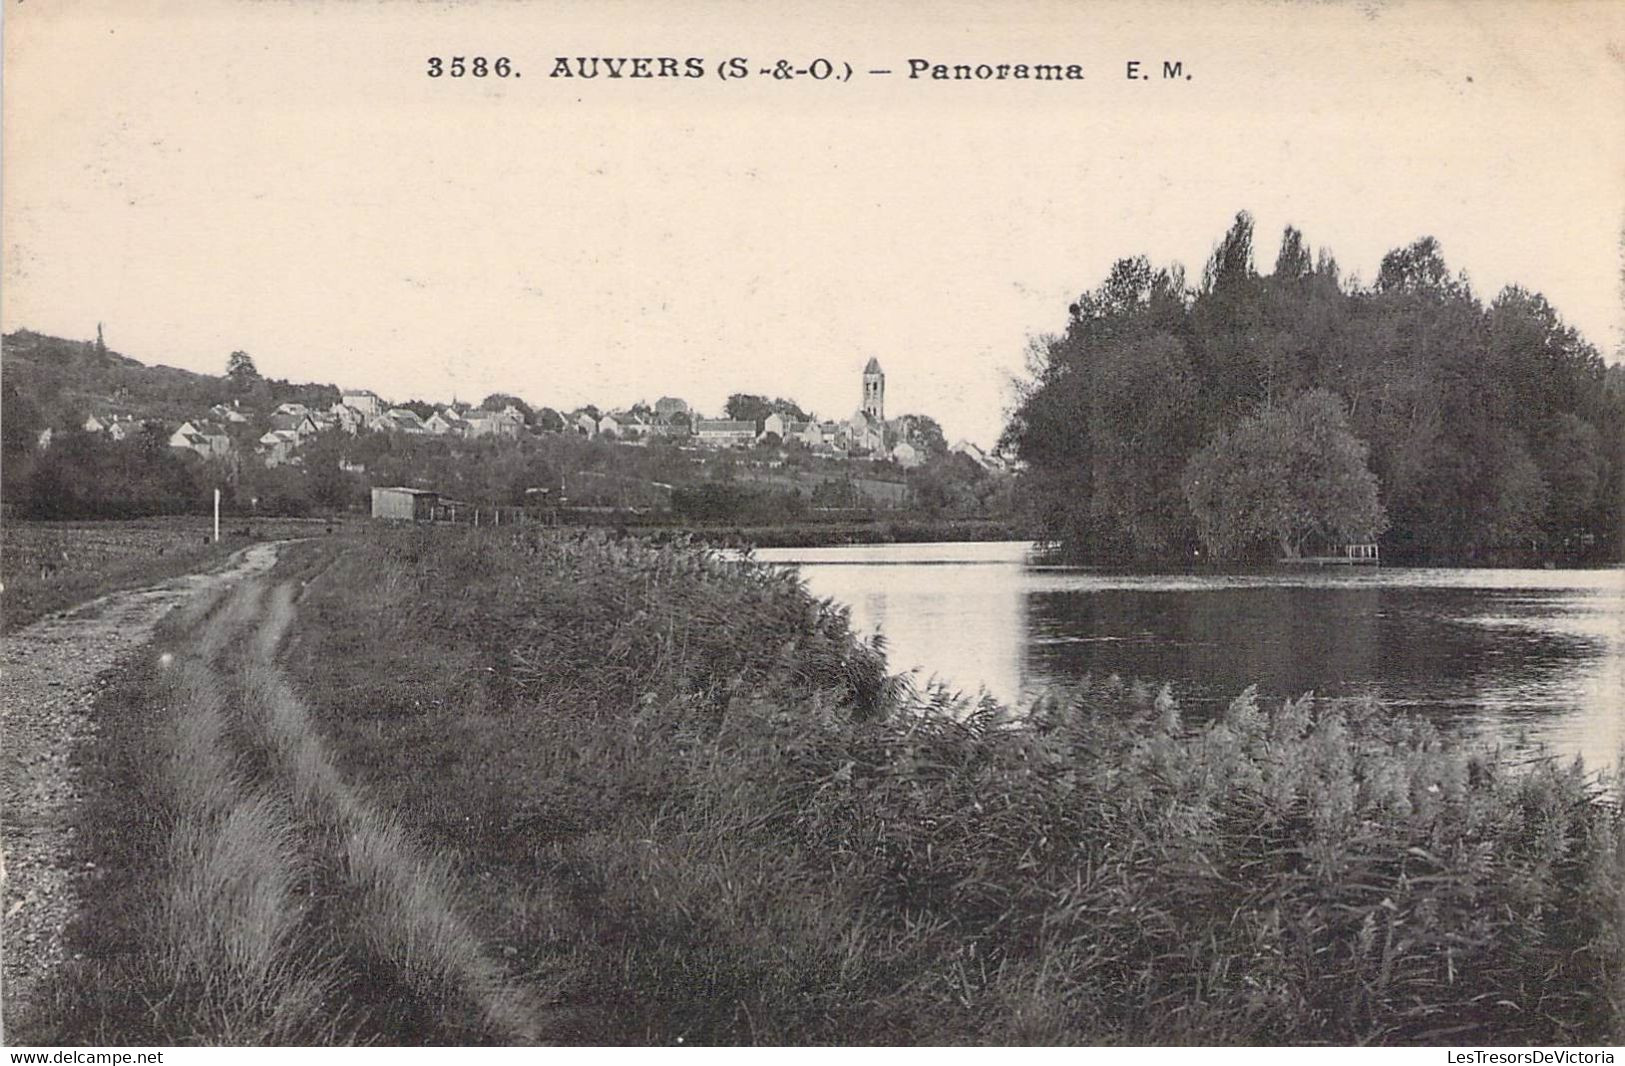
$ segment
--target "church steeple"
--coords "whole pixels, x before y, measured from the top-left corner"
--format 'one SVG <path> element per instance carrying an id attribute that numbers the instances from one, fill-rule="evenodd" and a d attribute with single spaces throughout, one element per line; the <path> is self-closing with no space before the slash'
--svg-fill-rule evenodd
<path id="1" fill-rule="evenodd" d="M 879 422 L 884 423 L 884 399 L 885 377 L 877 358 L 871 357 L 863 371 L 863 397 L 862 410 Z"/>

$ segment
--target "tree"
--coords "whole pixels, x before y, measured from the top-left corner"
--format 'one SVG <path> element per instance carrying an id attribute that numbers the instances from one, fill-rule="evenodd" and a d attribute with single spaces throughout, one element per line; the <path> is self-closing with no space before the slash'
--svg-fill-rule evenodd
<path id="1" fill-rule="evenodd" d="M 731 394 L 725 405 L 725 415 L 730 420 L 754 422 L 759 432 L 766 418 L 774 412 L 772 404 L 766 397 L 752 394 Z"/>
<path id="2" fill-rule="evenodd" d="M 1556 417 L 1548 430 L 1542 436 L 1535 460 L 1548 489 L 1547 518 L 1552 533 L 1560 540 L 1568 534 L 1590 525 L 1608 477 L 1608 465 L 1600 434 L 1592 424 L 1573 414 L 1565 413 Z"/>
<path id="3" fill-rule="evenodd" d="M 1113 561 L 1153 559 L 1186 540 L 1188 521 L 1179 490 L 1179 474 L 1194 442 L 1197 382 L 1184 338 L 1191 331 L 1183 274 L 1178 268 L 1155 270 L 1144 257 L 1119 260 L 1101 286 L 1072 303 L 1065 334 L 1032 342 L 1028 355 L 1029 382 L 1018 383 L 1018 404 L 999 446 L 1014 450 L 1027 468 L 1021 495 L 1039 529 L 1076 557 Z"/>
<path id="4" fill-rule="evenodd" d="M 976 513 L 982 502 L 978 487 L 990 479 L 988 473 L 966 455 L 945 453 L 934 456 L 910 473 L 909 482 L 920 507 L 930 513 Z"/>
<path id="5" fill-rule="evenodd" d="M 1296 280 L 1308 277 L 1313 271 L 1311 252 L 1300 231 L 1289 224 L 1284 231 L 1274 271 L 1272 276 L 1279 280 Z"/>
<path id="6" fill-rule="evenodd" d="M 1610 375 L 1598 353 L 1537 294 L 1509 287 L 1487 308 L 1446 263 L 1436 240 L 1426 237 L 1388 253 L 1373 286 L 1343 280 L 1328 249 L 1313 249 L 1295 228 L 1284 232 L 1273 275 L 1260 277 L 1253 268 L 1252 220 L 1243 213 L 1216 246 L 1195 293 L 1187 290 L 1177 266 L 1157 271 L 1143 256 L 1119 260 L 1099 287 L 1073 302 L 1064 334 L 1031 342 L 1027 379 L 1016 383 L 1016 406 L 1001 441 L 1023 460 L 1018 494 L 1045 535 L 1080 556 L 1099 560 L 1180 558 L 1196 537 L 1182 481 L 1198 445 L 1317 389 L 1343 398 L 1349 432 L 1369 446 L 1368 465 L 1391 525 L 1382 539 L 1391 557 L 1417 561 L 1470 559 L 1486 551 L 1564 542 L 1613 558 L 1625 521 L 1625 370 Z"/>
<path id="7" fill-rule="evenodd" d="M 903 438 L 921 452 L 922 457 L 928 458 L 946 454 L 948 448 L 945 437 L 939 424 L 930 416 L 909 414 L 901 416 L 899 420 L 903 428 Z"/>
<path id="8" fill-rule="evenodd" d="M 1252 252 L 1254 223 L 1250 213 L 1243 211 L 1238 213 L 1230 229 L 1215 248 L 1204 270 L 1202 290 L 1207 293 L 1245 286 L 1256 279 Z"/>
<path id="9" fill-rule="evenodd" d="M 133 438 L 134 446 L 149 459 L 164 454 L 167 449 L 170 435 L 161 423 L 151 420 L 144 420 Z"/>
<path id="10" fill-rule="evenodd" d="M 794 401 L 780 397 L 775 397 L 770 404 L 773 412 L 779 414 L 788 421 L 795 421 L 804 422 L 812 420 L 810 415 L 806 412 Z"/>
<path id="11" fill-rule="evenodd" d="M 1403 249 L 1397 249 L 1385 255 L 1381 263 L 1375 288 L 1378 293 L 1420 295 L 1442 298 L 1460 293 L 1461 286 L 1450 274 L 1437 239 L 1426 235 Z"/>
<path id="12" fill-rule="evenodd" d="M 530 406 L 521 399 L 511 394 L 499 392 L 487 395 L 480 405 L 481 410 L 492 412 L 500 412 L 510 405 L 521 413 L 526 423 L 530 424 L 533 420 L 534 414 Z"/>
<path id="13" fill-rule="evenodd" d="M 226 364 L 226 375 L 236 391 L 248 392 L 262 378 L 251 356 L 245 351 L 238 350 L 231 353 Z"/>
<path id="14" fill-rule="evenodd" d="M 346 449 L 351 446 L 351 438 L 341 430 L 331 429 L 320 433 L 303 448 L 304 465 L 308 478 L 308 491 L 310 500 L 322 508 L 336 511 L 345 509 L 360 496 L 359 481 L 342 467 Z"/>
<path id="15" fill-rule="evenodd" d="M 9 377 L 0 383 L 0 433 L 7 467 L 33 450 L 42 427 L 42 420 L 35 404 Z"/>
<path id="16" fill-rule="evenodd" d="M 1284 408 L 1265 408 L 1214 439 L 1190 459 L 1183 480 L 1184 493 L 1197 524 L 1198 536 L 1215 558 L 1242 557 L 1268 539 L 1287 557 L 1297 557 L 1306 543 L 1315 540 L 1336 542 L 1371 541 L 1388 526 L 1375 477 L 1366 466 L 1367 446 L 1351 432 L 1341 400 L 1326 390 L 1311 390 Z"/>

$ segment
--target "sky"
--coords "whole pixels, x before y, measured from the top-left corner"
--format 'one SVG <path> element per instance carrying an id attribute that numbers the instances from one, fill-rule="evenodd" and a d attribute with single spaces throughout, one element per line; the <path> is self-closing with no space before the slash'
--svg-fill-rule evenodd
<path id="1" fill-rule="evenodd" d="M 220 374 L 230 351 L 247 350 L 266 376 L 371 388 L 390 399 L 473 400 L 504 390 L 538 405 L 614 407 L 674 394 L 713 414 L 733 391 L 785 396 L 826 417 L 846 417 L 859 405 L 861 367 L 876 356 L 887 373 L 887 414 L 929 413 L 953 440 L 995 441 L 1030 339 L 1063 329 L 1067 305 L 1125 255 L 1184 265 L 1192 279 L 1240 209 L 1256 218 L 1258 267 L 1267 272 L 1287 223 L 1368 281 L 1386 252 L 1429 234 L 1486 299 L 1511 282 L 1539 291 L 1613 361 L 1625 350 L 1621 257 L 1625 211 L 1625 5 L 1562 2 L 1168 3 L 582 3 L 61 0 L 5 6 L 0 305 L 1 326 L 88 339 L 102 322 L 109 346 L 139 360 Z M 704 78 L 579 81 L 548 77 L 557 56 L 697 57 Z M 1082 82 L 909 80 L 909 58 L 955 63 L 1079 63 Z M 428 78 L 428 56 L 509 56 L 520 78 Z M 858 70 L 850 82 L 760 77 L 780 58 L 799 68 L 820 55 Z M 750 77 L 722 81 L 714 70 L 730 56 L 749 59 Z M 1162 79 L 1165 59 L 1190 77 Z M 1135 58 L 1150 79 L 1124 77 Z"/>

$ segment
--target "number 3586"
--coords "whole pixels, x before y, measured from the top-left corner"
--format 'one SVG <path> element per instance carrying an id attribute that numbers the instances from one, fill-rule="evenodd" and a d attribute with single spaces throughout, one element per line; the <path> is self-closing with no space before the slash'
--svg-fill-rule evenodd
<path id="1" fill-rule="evenodd" d="M 513 69 L 509 57 L 501 57 L 491 60 L 481 56 L 469 57 L 453 56 L 448 58 L 428 57 L 427 77 L 435 78 L 446 76 L 457 78 L 468 76 L 480 78 L 491 76 L 500 78 L 517 77 L 518 73 Z"/>

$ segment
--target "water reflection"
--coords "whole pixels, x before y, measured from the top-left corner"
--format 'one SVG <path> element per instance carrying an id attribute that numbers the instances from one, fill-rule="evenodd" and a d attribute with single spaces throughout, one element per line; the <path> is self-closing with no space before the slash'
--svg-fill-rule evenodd
<path id="1" fill-rule="evenodd" d="M 969 693 L 981 688 L 1006 701 L 1023 702 L 1091 673 L 1169 681 L 1193 716 L 1217 709 L 1251 683 L 1275 698 L 1310 691 L 1331 696 L 1370 694 L 1502 742 L 1536 739 L 1597 766 L 1613 762 L 1625 737 L 1625 571 L 1408 570 L 1392 569 L 1214 577 L 1119 575 L 1032 565 L 1025 544 L 938 544 L 763 550 L 758 559 L 798 565 L 813 592 L 849 604 L 859 631 L 884 633 L 892 666 L 940 678 Z"/>

